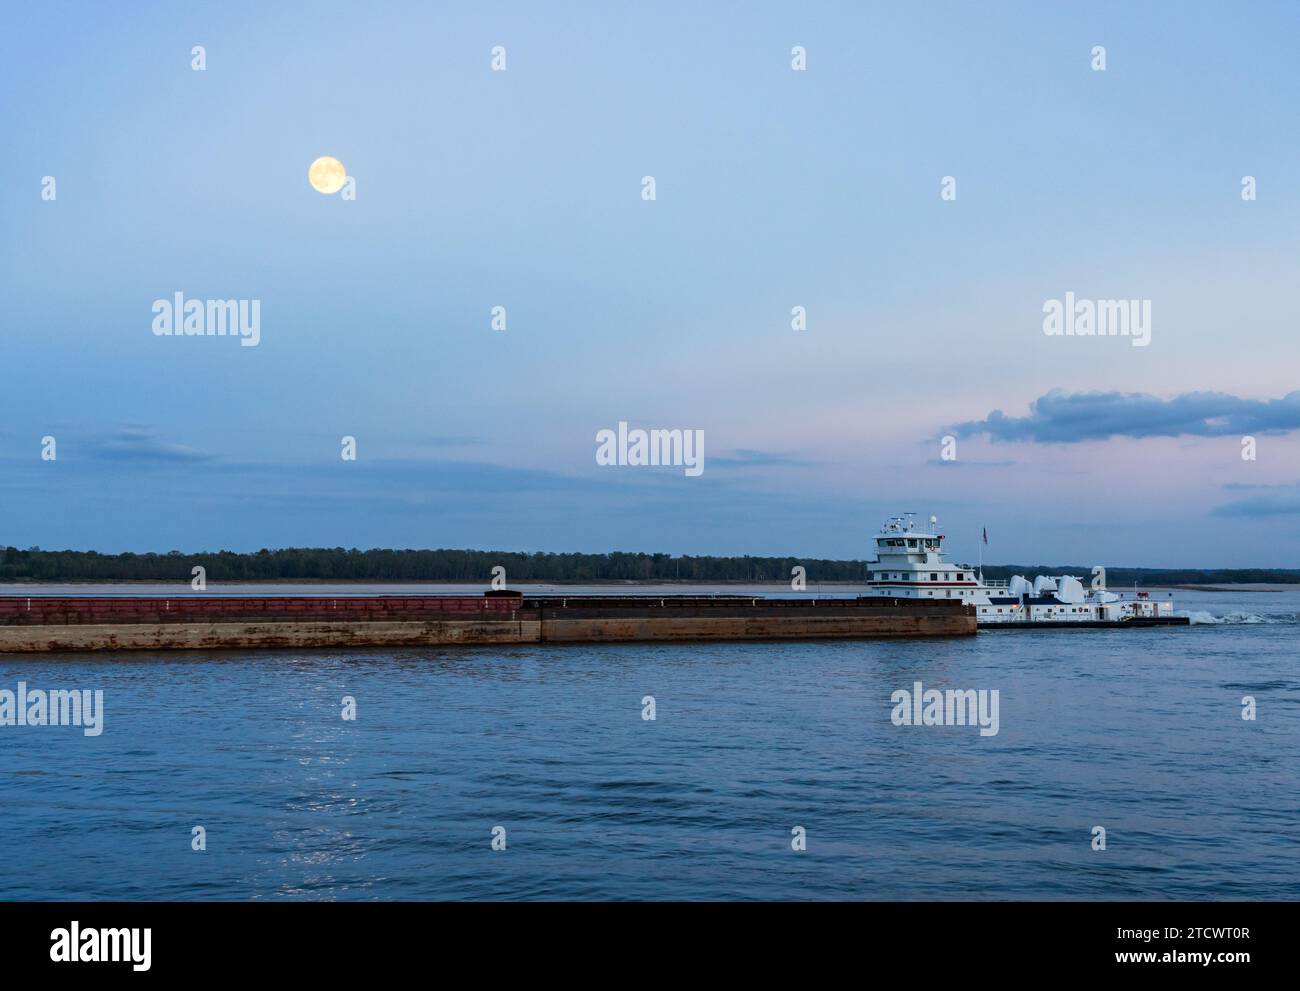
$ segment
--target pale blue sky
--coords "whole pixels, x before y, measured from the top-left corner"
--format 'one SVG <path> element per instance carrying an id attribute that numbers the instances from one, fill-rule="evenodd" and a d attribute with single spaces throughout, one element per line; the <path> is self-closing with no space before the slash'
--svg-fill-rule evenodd
<path id="1" fill-rule="evenodd" d="M 1300 223 L 1300 76 L 1293 50 L 1300 14 L 1294 3 L 1038 4 L 676 3 L 639 13 L 611 4 L 129 4 L 80 3 L 6 4 L 0 38 L 0 250 L 5 386 L 0 404 L 0 543 L 109 550 L 238 549 L 305 544 L 860 556 L 881 517 L 903 510 L 938 513 L 963 557 L 987 525 L 990 560 L 1295 567 L 1300 540 L 1300 420 L 1284 397 L 1300 388 L 1295 275 Z M 150 304 L 174 294 L 262 300 L 262 344 L 152 336 Z M 617 423 L 705 430 L 706 472 L 597 467 L 594 434 Z M 1152 300 L 1152 344 L 1044 337 L 1042 304 L 1065 295 Z M 358 182 L 355 203 L 313 192 L 305 169 L 322 154 L 338 156 Z M 938 463 L 938 436 L 963 423 L 956 464 Z M 994 438 L 977 427 L 994 410 L 1027 422 Z M 1258 433 L 1258 460 L 1241 461 L 1240 431 Z M 40 461 L 40 437 L 58 437 L 58 462 Z M 490 308 L 508 306 L 508 331 L 489 330 Z M 358 438 L 358 462 L 339 460 L 342 435 Z M 506 46 L 508 71 L 489 71 L 491 46 Z M 791 306 L 807 306 L 809 330 L 790 330 Z M 1257 177 L 1258 201 L 1241 201 L 1241 176 Z M 1092 46 L 1107 46 L 1107 71 L 1089 69 Z M 807 48 L 807 72 L 790 70 L 791 46 Z M 957 201 L 939 199 L 942 176 L 957 177 Z M 207 71 L 189 69 L 194 44 L 207 47 Z M 40 200 L 43 175 L 57 177 L 57 201 Z M 641 176 L 657 178 L 657 201 L 640 199 Z M 1095 390 L 1114 430 L 1097 428 Z"/>

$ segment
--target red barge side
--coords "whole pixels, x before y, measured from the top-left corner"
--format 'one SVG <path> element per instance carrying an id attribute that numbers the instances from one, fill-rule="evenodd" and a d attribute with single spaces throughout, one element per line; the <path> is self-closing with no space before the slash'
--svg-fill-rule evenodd
<path id="1" fill-rule="evenodd" d="M 0 596 L 0 653 L 123 650 L 218 649 L 485 644 L 813 639 L 973 635 L 977 631 L 974 610 L 962 603 L 881 598 L 831 599 L 784 599 L 738 596 L 528 596 L 510 592 L 494 592 L 479 596 L 181 596 L 177 597 L 91 596 Z"/>

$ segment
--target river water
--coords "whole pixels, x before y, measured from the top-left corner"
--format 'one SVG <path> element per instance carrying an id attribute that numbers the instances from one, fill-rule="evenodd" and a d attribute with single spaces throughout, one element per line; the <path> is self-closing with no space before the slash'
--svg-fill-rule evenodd
<path id="1" fill-rule="evenodd" d="M 986 631 L 975 637 L 901 641 L 502 647 L 0 657 L 0 688 L 102 690 L 102 733 L 71 726 L 0 726 L 0 899 L 1300 899 L 1300 587 L 1266 591 L 1176 591 L 1176 606 L 1196 621 L 1190 627 L 1129 630 Z M 977 726 L 895 726 L 890 695 L 919 681 L 925 688 L 998 690 L 998 733 L 982 736 Z M 428 587 L 306 588 L 302 591 L 429 591 Z M 355 699 L 355 720 L 342 719 L 344 696 Z M 1255 719 L 1242 719 L 1245 697 L 1254 698 Z M 1095 826 L 1105 829 L 1105 849 L 1094 849 Z"/>

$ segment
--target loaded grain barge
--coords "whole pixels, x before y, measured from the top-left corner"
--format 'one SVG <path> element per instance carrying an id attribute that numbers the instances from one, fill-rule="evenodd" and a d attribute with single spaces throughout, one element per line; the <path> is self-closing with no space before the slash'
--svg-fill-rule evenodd
<path id="1" fill-rule="evenodd" d="M 973 635 L 976 631 L 975 609 L 958 601 L 919 601 L 885 597 L 788 599 L 741 596 L 526 596 L 519 592 L 493 591 L 480 596 L 432 595 L 274 596 L 220 595 L 164 597 L 110 596 L 0 596 L 0 653 L 121 650 L 218 649 L 737 640 L 775 640 Z"/>

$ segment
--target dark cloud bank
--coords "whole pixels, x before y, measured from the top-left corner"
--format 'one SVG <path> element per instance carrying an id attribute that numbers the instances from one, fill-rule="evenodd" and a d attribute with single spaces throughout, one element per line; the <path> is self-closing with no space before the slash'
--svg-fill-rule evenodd
<path id="1" fill-rule="evenodd" d="M 1072 393 L 1053 389 L 1030 404 L 1029 416 L 1015 418 L 995 409 L 985 419 L 957 424 L 947 429 L 959 436 L 986 434 L 995 442 L 1074 443 L 1121 436 L 1134 438 L 1190 436 L 1211 437 L 1289 432 L 1300 428 L 1300 390 L 1274 400 L 1245 399 L 1221 392 L 1192 392 L 1166 399 L 1143 393 L 1098 392 Z"/>

